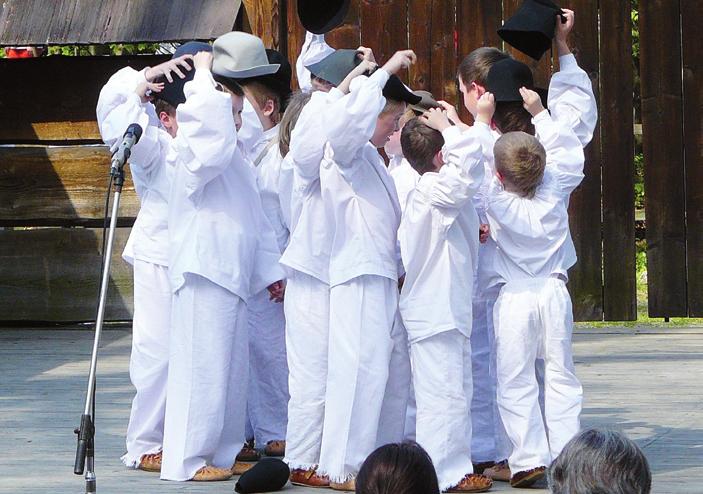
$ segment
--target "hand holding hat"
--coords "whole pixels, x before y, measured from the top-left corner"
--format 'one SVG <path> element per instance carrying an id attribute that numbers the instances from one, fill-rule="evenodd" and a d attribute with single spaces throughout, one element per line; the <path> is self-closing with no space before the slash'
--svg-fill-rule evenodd
<path id="1" fill-rule="evenodd" d="M 383 69 L 391 74 L 395 74 L 401 70 L 417 62 L 417 56 L 413 50 L 399 50 L 393 54 L 393 56 L 384 64 Z"/>
<path id="2" fill-rule="evenodd" d="M 519 92 L 523 99 L 523 107 L 534 117 L 540 113 L 545 110 L 541 100 L 540 95 L 536 92 L 531 90 L 524 87 L 520 87 Z"/>

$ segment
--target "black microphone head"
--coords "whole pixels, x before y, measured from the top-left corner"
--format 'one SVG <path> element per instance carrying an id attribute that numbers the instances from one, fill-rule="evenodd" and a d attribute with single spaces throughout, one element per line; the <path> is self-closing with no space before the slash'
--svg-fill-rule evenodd
<path id="1" fill-rule="evenodd" d="M 129 134 L 133 135 L 135 139 L 135 144 L 138 142 L 143 132 L 142 128 L 139 124 L 135 123 L 131 123 L 133 124 L 130 124 L 125 133 L 125 137 Z"/>

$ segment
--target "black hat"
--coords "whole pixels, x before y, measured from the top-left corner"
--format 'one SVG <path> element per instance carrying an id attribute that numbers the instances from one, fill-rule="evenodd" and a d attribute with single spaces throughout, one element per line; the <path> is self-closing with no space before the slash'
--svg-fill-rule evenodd
<path id="1" fill-rule="evenodd" d="M 501 102 L 509 102 L 524 101 L 519 91 L 520 87 L 525 87 L 538 93 L 546 109 L 546 102 L 547 90 L 535 87 L 531 69 L 527 65 L 512 58 L 506 58 L 493 64 L 488 73 L 486 80 L 486 90 L 490 92 L 494 95 L 496 103 Z"/>
<path id="2" fill-rule="evenodd" d="M 411 105 L 415 105 L 421 102 L 422 97 L 410 91 L 396 75 L 392 74 L 389 78 L 383 89 L 383 95 L 385 98 L 404 102 Z"/>
<path id="3" fill-rule="evenodd" d="M 353 49 L 339 49 L 330 54 L 326 57 L 318 62 L 306 67 L 312 75 L 329 82 L 334 86 L 338 86 L 345 78 L 360 62 L 361 58 L 356 55 L 360 52 Z"/>
<path id="4" fill-rule="evenodd" d="M 186 77 L 183 79 L 176 75 L 172 75 L 173 81 L 169 83 L 165 77 L 161 77 L 157 82 L 164 82 L 164 89 L 159 93 L 154 93 L 155 96 L 167 102 L 175 108 L 180 104 L 185 102 L 186 99 L 183 91 L 185 83 L 193 79 L 195 71 L 193 68 L 189 71 L 182 69 Z M 212 46 L 207 43 L 195 41 L 190 41 L 179 46 L 172 56 L 172 59 L 188 54 L 193 55 L 201 51 L 212 52 Z"/>
<path id="5" fill-rule="evenodd" d="M 279 459 L 273 458 L 264 458 L 240 477 L 235 486 L 235 491 L 242 494 L 272 492 L 281 490 L 286 484 L 290 475 L 290 471 L 288 465 Z"/>
<path id="6" fill-rule="evenodd" d="M 514 15 L 509 18 L 498 31 L 499 36 L 510 45 L 536 60 L 540 59 L 551 47 L 555 32 L 555 18 L 557 14 L 563 14 L 562 10 L 550 0 L 524 0 Z M 565 22 L 563 16 L 561 22 Z"/>
<path id="7" fill-rule="evenodd" d="M 303 26 L 306 30 L 316 34 L 324 34 L 338 26 L 343 22 L 350 5 L 350 0 L 298 0 L 297 6 L 298 16 Z"/>

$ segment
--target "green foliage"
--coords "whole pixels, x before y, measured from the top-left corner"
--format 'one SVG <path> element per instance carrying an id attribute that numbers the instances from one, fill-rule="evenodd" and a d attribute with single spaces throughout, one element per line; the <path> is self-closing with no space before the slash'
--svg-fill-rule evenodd
<path id="1" fill-rule="evenodd" d="M 635 184 L 635 209 L 639 210 L 644 209 L 645 205 L 644 176 L 644 160 L 643 153 L 639 152 L 634 156 L 635 176 L 634 180 Z"/>

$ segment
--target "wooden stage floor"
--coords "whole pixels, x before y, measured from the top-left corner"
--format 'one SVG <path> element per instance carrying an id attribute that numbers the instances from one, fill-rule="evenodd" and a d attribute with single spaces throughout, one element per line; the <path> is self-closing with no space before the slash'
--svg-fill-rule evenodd
<path id="1" fill-rule="evenodd" d="M 703 328 L 675 328 L 667 329 L 579 329 L 574 337 L 577 372 L 584 385 L 585 399 L 583 425 L 617 429 L 624 432 L 641 446 L 649 459 L 654 475 L 654 493 L 703 493 Z M 0 329 L 0 493 L 84 493 L 84 480 L 72 473 L 75 449 L 74 430 L 82 413 L 93 333 L 88 330 L 27 329 Z M 125 470 L 119 459 L 124 449 L 124 438 L 133 390 L 127 376 L 131 337 L 128 329 L 112 329 L 104 331 L 99 363 L 97 416 L 96 465 L 98 493 L 233 493 L 234 482 L 205 484 L 163 482 L 154 474 Z M 499 483 L 492 492 L 519 492 Z M 305 494 L 306 489 L 288 486 L 285 491 Z"/>

